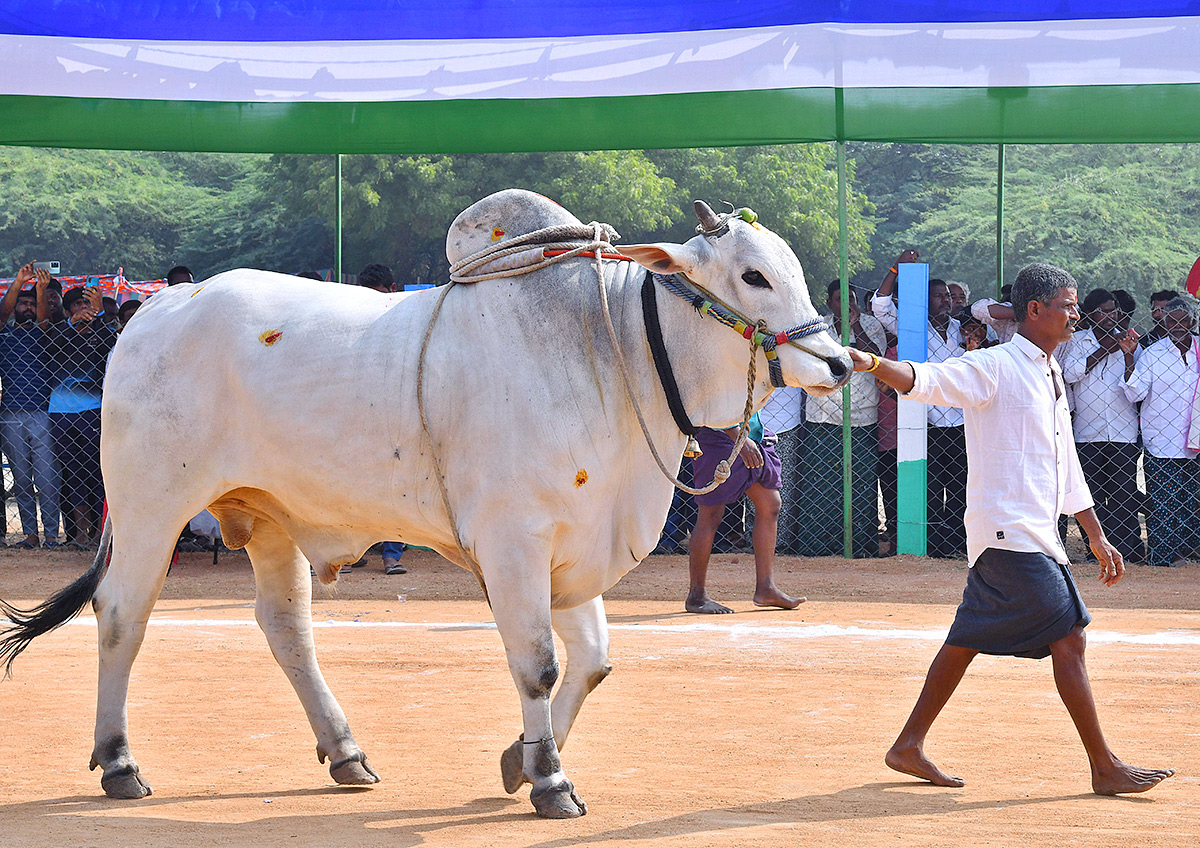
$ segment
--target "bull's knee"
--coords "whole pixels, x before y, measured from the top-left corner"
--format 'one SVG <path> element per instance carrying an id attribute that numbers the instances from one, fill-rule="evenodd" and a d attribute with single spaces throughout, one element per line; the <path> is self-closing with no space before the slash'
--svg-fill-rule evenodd
<path id="1" fill-rule="evenodd" d="M 523 692 L 529 699 L 540 700 L 549 698 L 559 677 L 560 668 L 556 653 L 552 644 L 539 648 L 531 657 L 521 681 Z"/>

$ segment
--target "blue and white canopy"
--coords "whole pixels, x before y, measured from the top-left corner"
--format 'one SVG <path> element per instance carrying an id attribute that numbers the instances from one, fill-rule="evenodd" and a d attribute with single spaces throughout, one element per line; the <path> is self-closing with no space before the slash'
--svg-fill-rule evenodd
<path id="1" fill-rule="evenodd" d="M 0 143 L 79 147 L 298 152 L 445 152 L 707 146 L 824 140 L 999 141 L 1180 141 L 1200 139 L 1200 0 L 1018 0 L 1006 4 L 976 0 L 761 0 L 610 0 L 607 4 L 561 0 L 0 0 Z"/>

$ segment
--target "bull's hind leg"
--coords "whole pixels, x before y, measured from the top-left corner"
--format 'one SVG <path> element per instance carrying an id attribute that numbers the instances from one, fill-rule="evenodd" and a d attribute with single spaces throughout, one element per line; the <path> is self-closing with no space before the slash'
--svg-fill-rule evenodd
<path id="1" fill-rule="evenodd" d="M 523 779 L 532 784 L 530 799 L 539 815 L 550 818 L 570 818 L 586 814 L 586 806 L 563 771 L 552 725 L 550 696 L 560 673 L 550 620 L 549 575 L 544 559 L 532 551 L 523 552 L 509 547 L 501 558 L 480 558 L 494 617 L 505 647 L 507 660 L 521 700 L 523 723 L 521 760 Z"/>
<path id="2" fill-rule="evenodd" d="M 567 658 L 567 663 L 562 682 L 553 698 L 551 710 L 552 727 L 557 747 L 561 752 L 574 721 L 586 697 L 612 671 L 608 659 L 608 630 L 602 599 L 598 597 L 573 609 L 551 611 L 553 629 L 563 641 Z M 502 754 L 501 767 L 505 790 L 512 794 L 526 781 L 523 772 L 523 742 L 519 739 Z"/>
<path id="3" fill-rule="evenodd" d="M 366 756 L 355 742 L 343 712 L 320 672 L 316 657 L 311 618 L 312 584 L 307 560 L 279 524 L 256 518 L 247 548 L 254 569 L 257 591 L 256 618 L 266 637 L 273 655 L 293 686 L 304 708 L 317 740 L 317 754 L 320 762 L 331 761 L 330 773 L 338 784 L 361 785 L 379 782 L 379 776 L 367 763 Z"/>
<path id="4" fill-rule="evenodd" d="M 144 524 L 139 528 L 114 527 L 112 558 L 103 581 L 99 584 L 92 600 L 97 620 L 99 651 L 99 672 L 95 743 L 90 768 L 102 767 L 102 788 L 112 798 L 135 799 L 151 794 L 151 787 L 142 777 L 130 750 L 128 736 L 127 700 L 131 668 L 143 641 L 147 623 L 155 601 L 160 594 L 176 536 L 169 531 L 158 533 Z"/>

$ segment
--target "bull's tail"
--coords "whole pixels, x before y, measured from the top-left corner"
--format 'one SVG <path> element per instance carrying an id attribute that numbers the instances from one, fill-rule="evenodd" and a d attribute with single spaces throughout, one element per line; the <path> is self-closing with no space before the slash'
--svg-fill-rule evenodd
<path id="1" fill-rule="evenodd" d="M 6 677 L 11 676 L 11 667 L 17 656 L 25 650 L 33 639 L 55 629 L 79 614 L 92 598 L 107 569 L 112 533 L 112 523 L 110 515 L 105 521 L 97 553 L 90 568 L 80 577 L 41 604 L 30 610 L 22 610 L 0 600 L 0 611 L 13 625 L 0 632 L 0 660 L 4 665 Z"/>

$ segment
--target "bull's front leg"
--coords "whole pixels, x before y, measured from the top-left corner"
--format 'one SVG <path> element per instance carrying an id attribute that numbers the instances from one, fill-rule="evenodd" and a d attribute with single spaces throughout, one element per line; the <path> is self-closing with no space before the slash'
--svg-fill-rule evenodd
<path id="1" fill-rule="evenodd" d="M 566 669 L 562 676 L 562 682 L 552 700 L 552 724 L 557 747 L 562 751 L 572 726 L 585 699 L 611 671 L 608 654 L 609 641 L 606 617 L 601 596 L 574 608 L 552 611 L 552 628 L 563 641 L 566 657 Z M 511 793 L 516 792 L 524 782 L 522 740 L 518 740 L 502 754 L 501 767 L 505 791 Z"/>
<path id="2" fill-rule="evenodd" d="M 572 818 L 586 814 L 586 806 L 563 771 L 551 719 L 551 694 L 559 675 L 559 666 L 551 626 L 549 595 L 549 570 L 542 559 L 518 562 L 508 561 L 504 567 L 490 569 L 484 564 L 485 579 L 494 617 L 505 647 L 508 663 L 521 700 L 523 724 L 521 743 L 522 776 L 532 787 L 530 798 L 538 814 L 548 818 Z M 530 562 L 544 563 L 537 569 Z"/>

